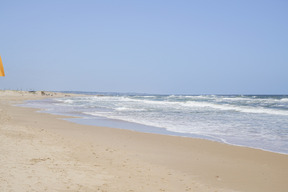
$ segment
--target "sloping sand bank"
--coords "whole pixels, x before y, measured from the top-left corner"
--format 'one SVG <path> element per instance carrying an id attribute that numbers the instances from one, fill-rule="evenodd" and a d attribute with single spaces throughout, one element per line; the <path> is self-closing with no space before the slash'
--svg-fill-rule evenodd
<path id="1" fill-rule="evenodd" d="M 70 95 L 57 93 L 1 91 L 0 99 L 0 191 L 95 191 L 122 192 L 173 191 L 177 192 L 186 191 L 249 191 L 253 192 L 258 191 L 264 192 L 278 191 L 288 191 L 288 155 L 279 154 L 218 143 L 205 140 L 148 134 L 110 128 L 80 125 L 62 120 L 60 116 L 38 113 L 33 109 L 14 106 L 24 100 L 42 99 L 48 97 L 62 97 Z"/>

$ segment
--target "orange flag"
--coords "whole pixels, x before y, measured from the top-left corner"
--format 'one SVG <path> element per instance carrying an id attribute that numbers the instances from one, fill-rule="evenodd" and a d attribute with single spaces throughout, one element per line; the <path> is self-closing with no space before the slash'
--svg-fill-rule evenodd
<path id="1" fill-rule="evenodd" d="M 0 76 L 5 76 L 4 70 L 1 58 L 1 55 L 0 57 Z"/>

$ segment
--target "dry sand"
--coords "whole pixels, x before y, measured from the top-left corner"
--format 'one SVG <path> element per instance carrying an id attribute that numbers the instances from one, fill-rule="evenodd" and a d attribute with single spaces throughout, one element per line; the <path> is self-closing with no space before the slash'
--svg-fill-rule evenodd
<path id="1" fill-rule="evenodd" d="M 68 94 L 41 92 L 0 91 L 0 191 L 26 192 L 37 191 L 63 191 L 151 192 L 171 191 L 175 192 L 190 191 L 208 191 L 214 192 L 219 191 L 276 192 L 288 192 L 288 156 L 259 150 L 233 146 L 199 139 L 185 138 L 142 133 L 124 130 L 75 124 L 61 119 L 64 117 L 35 112 L 35 109 L 14 106 L 24 100 L 43 99 L 41 98 L 68 96 Z"/>

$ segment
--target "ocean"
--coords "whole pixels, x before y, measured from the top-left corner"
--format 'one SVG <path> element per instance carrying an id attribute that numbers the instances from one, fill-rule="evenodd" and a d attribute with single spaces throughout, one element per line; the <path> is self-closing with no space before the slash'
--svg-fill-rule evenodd
<path id="1" fill-rule="evenodd" d="M 76 116 L 81 118 L 67 119 L 76 123 L 110 127 L 115 128 L 128 129 L 136 131 L 187 137 L 200 138 L 241 146 L 260 149 L 279 153 L 288 154 L 288 95 L 163 95 L 141 94 L 105 93 L 84 93 L 90 96 L 57 98 L 35 101 L 28 101 L 24 106 L 39 108 L 48 113 Z"/>

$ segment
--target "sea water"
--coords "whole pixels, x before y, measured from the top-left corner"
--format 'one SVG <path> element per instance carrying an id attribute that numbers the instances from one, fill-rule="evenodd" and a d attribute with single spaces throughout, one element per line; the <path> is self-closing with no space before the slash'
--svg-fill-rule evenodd
<path id="1" fill-rule="evenodd" d="M 79 123 L 113 127 L 118 128 L 127 128 L 138 131 L 173 135 L 208 139 L 229 144 L 261 149 L 275 152 L 288 154 L 288 95 L 180 95 L 159 95 L 106 93 L 107 94 L 90 93 L 90 96 L 57 98 L 39 101 L 29 101 L 26 106 L 41 108 L 50 113 L 73 115 L 82 118 L 71 120 Z"/>

